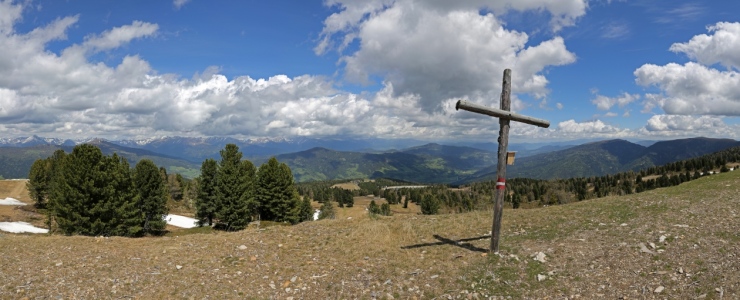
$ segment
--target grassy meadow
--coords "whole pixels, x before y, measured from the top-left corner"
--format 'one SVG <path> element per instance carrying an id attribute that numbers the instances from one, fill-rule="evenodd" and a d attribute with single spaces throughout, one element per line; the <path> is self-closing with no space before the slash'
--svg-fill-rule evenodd
<path id="1" fill-rule="evenodd" d="M 558 206 L 504 211 L 501 251 L 491 255 L 487 253 L 490 237 L 491 211 L 427 216 L 417 214 L 419 207 L 393 205 L 394 216 L 370 218 L 363 210 L 371 198 L 357 196 L 354 208 L 338 209 L 337 219 L 303 223 L 295 226 L 253 226 L 241 232 L 216 232 L 206 229 L 174 230 L 169 236 L 140 238 L 63 236 L 0 233 L 0 299 L 62 298 L 79 299 L 99 298 L 329 299 L 582 299 L 606 298 L 639 299 L 737 299 L 740 295 L 740 199 L 740 172 L 729 172 L 702 178 L 679 186 L 620 197 L 609 197 Z M 10 197 L 15 188 L 0 183 L 0 198 Z M 29 213 L 4 218 L 29 218 Z"/>

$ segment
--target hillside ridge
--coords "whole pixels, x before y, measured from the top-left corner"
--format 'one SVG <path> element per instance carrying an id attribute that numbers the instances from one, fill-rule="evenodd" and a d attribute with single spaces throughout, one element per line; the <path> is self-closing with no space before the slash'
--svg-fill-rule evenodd
<path id="1" fill-rule="evenodd" d="M 400 215 L 376 218 L 362 216 L 240 231 L 182 235 L 175 237 L 147 238 L 95 237 L 0 234 L 0 251 L 8 263 L 0 264 L 0 298 L 31 298 L 68 295 L 84 298 L 136 297 L 141 298 L 283 298 L 438 298 L 451 299 L 486 298 L 529 298 L 562 297 L 587 299 L 601 297 L 617 298 L 732 299 L 740 297 L 740 278 L 734 276 L 740 266 L 740 237 L 736 229 L 740 224 L 737 208 L 740 204 L 740 172 L 730 172 L 701 178 L 675 187 L 658 189 L 635 195 L 603 198 L 543 208 L 505 211 L 502 226 L 501 252 L 487 256 L 491 218 L 490 211 L 443 215 Z"/>

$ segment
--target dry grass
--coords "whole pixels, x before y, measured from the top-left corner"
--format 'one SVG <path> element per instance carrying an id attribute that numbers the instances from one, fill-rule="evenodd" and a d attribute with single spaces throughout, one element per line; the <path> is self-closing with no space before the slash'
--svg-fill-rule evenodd
<path id="1" fill-rule="evenodd" d="M 30 197 L 26 188 L 27 180 L 0 180 L 0 198 L 5 199 L 3 198 L 9 197 L 14 198 L 23 202 L 31 204 L 33 201 Z"/>
<path id="2" fill-rule="evenodd" d="M 203 298 L 308 299 L 387 298 L 404 299 L 513 297 L 534 299 L 653 298 L 693 299 L 698 297 L 732 299 L 740 298 L 740 236 L 737 229 L 740 224 L 740 172 L 732 172 L 703 178 L 675 187 L 622 197 L 611 197 L 540 209 L 508 210 L 504 212 L 501 253 L 486 257 L 491 219 L 491 212 L 428 216 L 399 213 L 391 217 L 371 218 L 353 213 L 368 199 L 356 199 L 356 206 L 343 212 L 354 217 L 259 229 L 252 228 L 236 233 L 206 233 L 157 238 L 104 238 L 1 234 L 0 245 L 3 261 L 0 265 L 0 298 L 125 298 Z M 640 252 L 639 243 L 655 244 L 654 254 Z M 530 257 L 538 251 L 547 254 L 546 263 L 536 262 Z M 536 275 L 544 275 L 548 278 L 538 282 Z M 660 285 L 664 288 L 659 295 L 654 292 Z"/>
<path id="3" fill-rule="evenodd" d="M 37 213 L 35 208 L 33 206 L 34 202 L 30 197 L 26 188 L 26 184 L 27 180 L 0 180 L 0 199 L 13 198 L 27 204 L 26 206 L 14 206 L 0 205 L 0 222 L 22 221 L 27 222 L 40 227 L 44 225 L 43 217 Z"/>
<path id="4" fill-rule="evenodd" d="M 352 191 L 356 190 L 360 190 L 360 189 L 359 185 L 353 182 L 348 182 L 346 183 L 342 183 L 333 185 L 331 188 L 339 188 Z"/>

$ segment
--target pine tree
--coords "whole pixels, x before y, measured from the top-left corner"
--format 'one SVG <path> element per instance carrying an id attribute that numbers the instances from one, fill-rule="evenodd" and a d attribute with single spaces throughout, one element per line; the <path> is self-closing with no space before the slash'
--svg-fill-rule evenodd
<path id="1" fill-rule="evenodd" d="M 246 227 L 249 223 L 251 214 L 249 210 L 250 206 L 249 194 L 251 189 L 252 181 L 250 174 L 247 174 L 249 168 L 241 162 L 242 154 L 239 149 L 235 144 L 227 144 L 225 148 L 220 151 L 221 157 L 221 161 L 218 169 L 216 190 L 218 199 L 219 207 L 216 214 L 220 222 L 226 230 L 240 230 Z"/>
<path id="2" fill-rule="evenodd" d="M 29 179 L 26 186 L 30 196 L 34 201 L 37 208 L 45 208 L 48 196 L 50 180 L 50 159 L 37 159 L 32 165 L 28 177 Z"/>
<path id="3" fill-rule="evenodd" d="M 336 214 L 333 205 L 331 201 L 325 201 L 320 208 L 320 212 L 318 218 L 319 220 L 326 219 L 334 219 Z"/>
<path id="4" fill-rule="evenodd" d="M 367 209 L 370 214 L 373 215 L 378 214 L 380 213 L 380 209 L 375 200 L 371 200 L 370 204 L 369 204 Z"/>
<path id="5" fill-rule="evenodd" d="M 110 235 L 125 236 L 139 236 L 145 233 L 142 226 L 144 218 L 140 211 L 137 208 L 137 194 L 135 185 L 133 179 L 133 173 L 127 160 L 114 153 L 111 157 L 107 159 L 109 167 L 107 168 L 108 184 L 106 191 L 111 192 L 108 196 L 104 211 L 113 210 L 114 218 L 107 223 L 110 230 Z"/>
<path id="6" fill-rule="evenodd" d="M 201 170 L 201 175 L 199 178 L 199 187 L 195 204 L 196 208 L 196 217 L 200 226 L 206 225 L 211 226 L 214 224 L 214 220 L 219 207 L 218 198 L 216 194 L 216 190 L 218 169 L 218 165 L 216 161 L 212 159 L 207 159 L 202 163 Z"/>
<path id="7" fill-rule="evenodd" d="M 91 209 L 99 201 L 104 198 L 101 189 L 105 184 L 103 180 L 105 176 L 101 173 L 104 158 L 99 149 L 91 145 L 83 144 L 75 147 L 72 152 L 67 158 L 59 175 L 55 179 L 55 183 L 58 194 L 56 198 L 55 215 L 58 228 L 67 235 L 76 233 L 90 235 L 103 234 L 103 232 L 93 232 L 91 227 L 92 223 Z"/>
<path id="8" fill-rule="evenodd" d="M 111 157 L 104 156 L 98 147 L 87 144 L 83 144 L 75 147 L 70 155 L 66 156 L 58 171 L 54 176 L 53 185 L 53 212 L 58 228 L 66 234 L 99 235 L 114 235 L 133 236 L 141 233 L 140 223 L 142 219 L 135 208 L 135 193 L 130 169 L 125 159 L 120 158 L 115 154 Z"/>
<path id="9" fill-rule="evenodd" d="M 165 192 L 169 191 L 169 198 L 175 201 L 181 201 L 183 198 L 182 175 L 178 174 L 168 174 L 165 187 Z"/>
<path id="10" fill-rule="evenodd" d="M 248 160 L 242 160 L 240 165 L 241 169 L 241 174 L 242 178 L 241 182 L 245 185 L 244 189 L 247 191 L 242 194 L 242 201 L 247 204 L 248 214 L 248 218 L 251 219 L 252 215 L 256 214 L 258 207 L 255 197 L 256 191 L 256 174 L 257 170 L 253 163 Z"/>
<path id="11" fill-rule="evenodd" d="M 421 201 L 421 210 L 422 214 L 428 214 L 426 215 L 436 214 L 438 213 L 440 206 L 439 200 L 433 195 L 431 194 L 425 194 Z"/>
<path id="12" fill-rule="evenodd" d="M 283 222 L 297 223 L 300 219 L 299 200 L 298 195 L 295 189 L 292 174 L 288 166 L 283 163 L 279 163 L 275 157 L 273 157 L 260 167 L 258 173 L 256 201 L 258 202 L 261 219 Z"/>
<path id="13" fill-rule="evenodd" d="M 382 203 L 380 207 L 380 214 L 384 216 L 391 216 L 392 214 L 389 203 Z"/>
<path id="14" fill-rule="evenodd" d="M 47 205 L 47 217 L 46 224 L 52 233 L 52 226 L 55 222 L 55 211 L 56 204 L 60 198 L 60 189 L 58 188 L 63 179 L 63 166 L 67 155 L 63 150 L 59 149 L 54 152 L 51 157 L 48 158 L 50 164 L 48 176 Z"/>
<path id="15" fill-rule="evenodd" d="M 300 208 L 301 213 L 300 211 L 301 222 L 305 221 L 309 221 L 313 220 L 313 209 L 310 202 L 309 198 L 305 195 L 302 201 Z"/>
<path id="16" fill-rule="evenodd" d="M 166 226 L 166 222 L 163 218 L 168 214 L 166 188 L 159 171 L 158 167 L 151 160 L 145 159 L 138 162 L 134 171 L 134 181 L 137 192 L 137 206 L 141 213 L 143 218 L 143 222 L 142 227 L 145 233 L 152 233 L 157 234 L 162 232 Z"/>

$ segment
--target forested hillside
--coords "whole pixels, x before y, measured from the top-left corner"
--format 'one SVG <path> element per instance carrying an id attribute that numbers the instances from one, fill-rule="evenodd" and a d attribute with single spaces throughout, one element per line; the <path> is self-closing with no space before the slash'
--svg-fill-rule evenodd
<path id="1" fill-rule="evenodd" d="M 740 145 L 738 141 L 726 139 L 693 138 L 658 142 L 648 147 L 641 146 L 624 140 L 612 140 L 590 143 L 563 150 L 517 159 L 515 165 L 507 167 L 507 174 L 508 178 L 559 179 L 599 176 L 629 171 L 638 171 L 646 168 L 663 165 L 668 163 L 712 153 Z M 485 168 L 455 183 L 459 184 L 495 179 L 496 166 L 492 165 Z"/>

